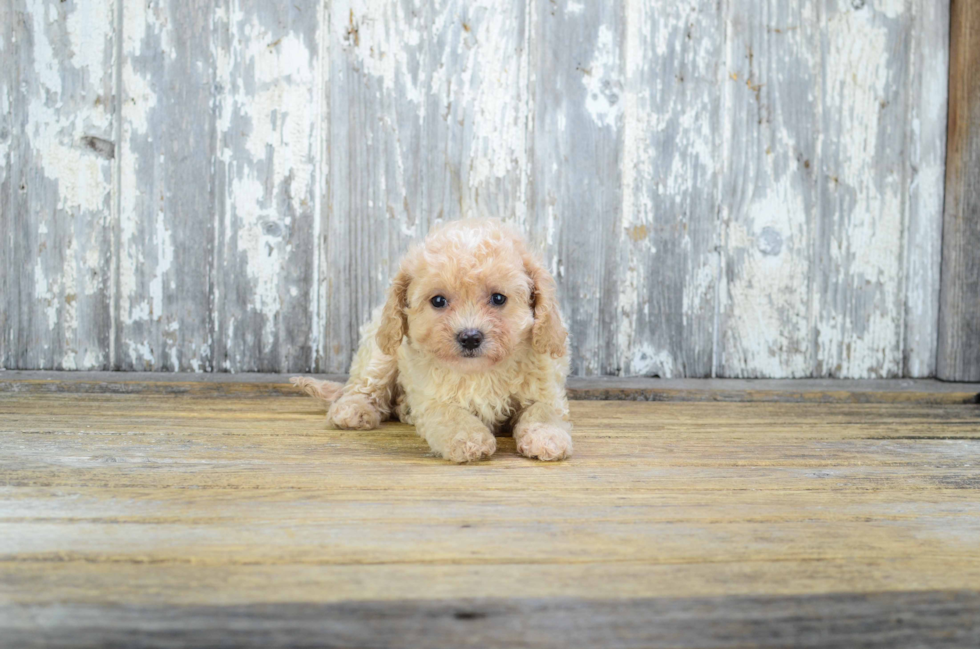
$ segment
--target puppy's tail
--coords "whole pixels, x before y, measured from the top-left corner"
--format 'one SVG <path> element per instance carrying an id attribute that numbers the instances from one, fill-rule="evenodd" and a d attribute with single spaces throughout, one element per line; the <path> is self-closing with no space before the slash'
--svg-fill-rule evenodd
<path id="1" fill-rule="evenodd" d="M 291 383 L 301 389 L 307 394 L 315 398 L 328 402 L 333 402 L 342 394 L 343 384 L 335 382 L 318 380 L 308 377 L 292 377 L 290 380 Z"/>

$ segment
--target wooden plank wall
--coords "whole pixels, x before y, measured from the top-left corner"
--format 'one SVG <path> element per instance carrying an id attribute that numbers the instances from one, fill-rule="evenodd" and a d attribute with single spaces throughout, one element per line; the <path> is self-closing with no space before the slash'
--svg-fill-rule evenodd
<path id="1" fill-rule="evenodd" d="M 91 0 L 0 0 L 2 24 L 0 90 L 0 272 L 0 361 L 5 368 L 197 371 L 345 371 L 361 324 L 379 301 L 401 253 L 436 221 L 466 215 L 499 215 L 525 228 L 559 280 L 577 374 L 748 377 L 918 377 L 936 374 L 945 151 L 949 5 L 929 0 L 687 0 L 620 0 L 598 3 L 558 0 L 299 0 L 285 4 L 262 0 Z"/>
<path id="2" fill-rule="evenodd" d="M 68 369 L 106 367 L 111 363 L 112 297 L 113 157 L 117 117 L 114 107 L 116 80 L 113 66 L 117 36 L 115 0 L 95 0 L 78 4 L 3 0 L 0 4 L 0 106 L 2 110 L 0 133 L 0 232 L 2 239 L 0 315 L 2 365 L 6 367 L 56 367 Z"/>
<path id="3" fill-rule="evenodd" d="M 959 381 L 980 380 L 980 242 L 980 77 L 976 74 L 980 63 L 980 5 L 975 2 L 955 0 L 952 4 L 950 84 L 949 93 L 949 145 L 943 244 L 942 287 L 941 291 L 938 372 L 939 378 Z"/>

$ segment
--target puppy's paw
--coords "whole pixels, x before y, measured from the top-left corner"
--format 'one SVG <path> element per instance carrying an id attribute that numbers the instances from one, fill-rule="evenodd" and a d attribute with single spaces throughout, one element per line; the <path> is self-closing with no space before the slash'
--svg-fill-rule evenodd
<path id="1" fill-rule="evenodd" d="M 343 384 L 329 381 L 322 381 L 307 377 L 296 376 L 290 379 L 291 383 L 296 386 L 310 396 L 330 402 L 336 400 L 343 392 Z"/>
<path id="2" fill-rule="evenodd" d="M 377 428 L 380 423 L 380 413 L 363 395 L 349 395 L 341 398 L 332 404 L 327 414 L 328 425 L 332 428 L 350 430 L 368 430 Z"/>
<path id="3" fill-rule="evenodd" d="M 409 425 L 415 425 L 415 421 L 407 402 L 402 396 L 396 403 L 394 410 L 394 414 L 397 419 L 403 423 Z"/>
<path id="4" fill-rule="evenodd" d="M 492 456 L 496 449 L 496 439 L 486 427 L 460 431 L 451 439 L 444 453 L 444 458 L 457 463 L 474 462 Z"/>
<path id="5" fill-rule="evenodd" d="M 554 461 L 566 459 L 572 455 L 572 440 L 568 431 L 557 425 L 542 423 L 532 423 L 526 425 L 523 429 L 515 432 L 517 450 L 520 454 L 530 458 L 536 458 L 543 461 Z"/>

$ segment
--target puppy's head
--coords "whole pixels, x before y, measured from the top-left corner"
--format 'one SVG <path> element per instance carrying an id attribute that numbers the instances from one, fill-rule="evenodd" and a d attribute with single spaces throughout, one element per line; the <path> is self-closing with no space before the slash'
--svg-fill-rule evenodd
<path id="1" fill-rule="evenodd" d="M 521 343 L 529 340 L 535 352 L 560 357 L 565 353 L 566 334 L 556 302 L 556 288 L 553 278 L 529 252 L 521 239 L 514 231 L 495 220 L 468 220 L 451 222 L 430 234 L 421 246 L 409 253 L 393 281 L 377 335 L 379 345 L 386 354 L 394 355 L 405 334 L 420 349 L 460 372 L 476 372 L 488 369 L 510 356 Z"/>

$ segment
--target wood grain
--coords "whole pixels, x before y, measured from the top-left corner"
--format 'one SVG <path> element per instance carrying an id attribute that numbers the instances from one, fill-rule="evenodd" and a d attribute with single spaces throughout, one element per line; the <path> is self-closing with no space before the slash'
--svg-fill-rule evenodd
<path id="1" fill-rule="evenodd" d="M 216 149 L 213 92 L 215 81 L 212 54 L 214 2 L 207 0 L 186 2 L 154 0 L 126 4 L 121 15 L 122 59 L 119 117 L 121 121 L 118 152 L 117 225 L 115 254 L 113 370 L 209 371 L 214 369 L 210 310 L 213 291 L 214 213 L 213 171 Z"/>
<path id="2" fill-rule="evenodd" d="M 424 128 L 420 154 L 425 172 L 421 177 L 422 199 L 419 213 L 433 219 L 448 219 L 463 216 L 496 216 L 523 226 L 527 215 L 528 134 L 529 124 L 528 106 L 529 42 L 528 19 L 529 3 L 517 0 L 444 0 L 430 4 L 429 26 L 424 67 L 428 72 L 424 90 Z"/>
<path id="3" fill-rule="evenodd" d="M 728 84 L 725 113 L 731 121 L 725 156 L 727 170 L 722 203 L 725 263 L 716 376 L 880 378 L 930 375 L 934 370 L 931 349 L 936 310 L 931 299 L 938 287 L 937 220 L 942 144 L 943 85 L 933 81 L 946 62 L 940 44 L 946 15 L 943 6 L 831 2 L 820 3 L 770 2 L 731 5 L 728 20 Z M 920 117 L 918 133 L 903 139 L 910 109 Z M 892 160 L 885 166 L 872 160 Z"/>
<path id="4" fill-rule="evenodd" d="M 905 284 L 904 376 L 935 376 L 937 359 L 939 303 L 933 296 L 939 295 L 942 251 L 942 220 L 937 215 L 943 213 L 946 157 L 949 51 L 949 3 L 929 0 L 914 0 L 912 7 L 916 24 L 911 33 L 912 45 L 909 62 L 910 88 L 910 118 L 913 130 L 908 141 L 909 182 L 909 210 L 907 230 L 905 237 Z"/>
<path id="5" fill-rule="evenodd" d="M 113 70 L 116 2 L 109 0 L 72 4 L 51 0 L 36 2 L 4 2 L 2 55 L 4 72 L 0 80 L 0 105 L 5 114 L 0 136 L 0 157 L 5 161 L 0 176 L 0 229 L 2 236 L 0 271 L 4 276 L 0 298 L 2 350 L 1 366 L 12 368 L 108 370 L 110 359 L 111 194 L 114 153 L 114 114 L 115 76 Z"/>
<path id="6" fill-rule="evenodd" d="M 814 226 L 819 217 L 817 156 L 820 107 L 820 76 L 813 63 L 820 60 L 820 42 L 832 27 L 819 18 L 817 3 L 775 1 L 752 3 L 729 3 L 726 17 L 727 42 L 722 114 L 727 122 L 722 157 L 724 168 L 720 204 L 723 265 L 714 375 L 722 377 L 805 376 L 822 375 L 815 367 L 812 291 L 821 267 L 813 261 Z M 828 347 L 823 355 L 835 353 Z"/>
<path id="7" fill-rule="evenodd" d="M 660 379 L 603 377 L 588 378 L 572 377 L 568 382 L 568 397 L 574 400 L 682 401 L 846 403 L 961 404 L 980 403 L 980 384 L 950 383 L 927 379 L 885 380 L 797 379 L 792 380 L 688 379 Z M 167 374 L 140 372 L 57 372 L 9 371 L 0 374 L 0 392 L 21 393 L 153 394 L 250 397 L 283 396 L 308 397 L 279 374 L 184 374 L 177 377 Z M 345 382 L 347 375 L 318 375 L 320 379 Z"/>
<path id="8" fill-rule="evenodd" d="M 907 228 L 909 172 L 905 132 L 909 102 L 909 63 L 913 17 L 909 3 L 885 4 L 826 0 L 821 11 L 827 26 L 820 51 L 824 72 L 820 91 L 823 104 L 817 125 L 822 136 L 812 166 L 817 177 L 819 196 L 818 220 L 814 225 L 814 262 L 818 269 L 813 278 L 815 376 L 887 378 L 902 376 L 903 302 L 903 243 Z M 872 161 L 888 159 L 890 164 L 877 165 Z"/>
<path id="9" fill-rule="evenodd" d="M 622 218 L 621 170 L 619 165 L 623 147 L 622 95 L 624 90 L 623 45 L 624 18 L 618 3 L 561 3 L 533 2 L 530 85 L 533 121 L 530 200 L 534 215 L 529 215 L 530 231 L 536 235 L 539 248 L 547 252 L 546 262 L 557 281 L 565 319 L 572 342 L 572 373 L 593 375 L 619 373 L 619 355 L 616 344 L 620 226 Z"/>
<path id="10" fill-rule="evenodd" d="M 16 645 L 92 646 L 127 637 L 131 645 L 194 629 L 204 645 L 229 626 L 259 642 L 275 632 L 284 644 L 333 638 L 344 618 L 350 634 L 376 633 L 367 620 L 385 620 L 406 635 L 413 619 L 434 643 L 451 644 L 462 620 L 495 620 L 469 627 L 481 637 L 573 644 L 584 639 L 601 643 L 612 624 L 633 630 L 627 639 L 673 637 L 677 646 L 701 646 L 715 633 L 738 646 L 786 646 L 818 627 L 824 639 L 857 638 L 891 647 L 923 638 L 969 643 L 977 631 L 980 525 L 974 458 L 980 438 L 980 408 L 964 405 L 572 402 L 577 454 L 568 462 L 544 465 L 519 457 L 510 438 L 501 438 L 493 461 L 460 467 L 435 459 L 410 427 L 398 424 L 367 432 L 325 431 L 322 410 L 311 400 L 273 396 L 244 398 L 164 395 L 2 394 L 0 410 L 0 629 Z M 596 635 L 584 634 L 573 620 L 586 621 Z"/>
<path id="11" fill-rule="evenodd" d="M 324 120 L 321 87 L 320 41 L 326 37 L 321 14 L 322 2 L 307 0 L 281 4 L 254 1 L 219 2 L 216 7 L 215 33 L 217 134 L 215 193 L 216 217 L 213 301 L 214 366 L 221 371 L 311 371 L 320 337 L 317 327 L 319 205 L 321 153 L 318 140 Z"/>
<path id="12" fill-rule="evenodd" d="M 117 646 L 148 647 L 170 644 L 191 647 L 266 647 L 349 646 L 442 648 L 447 646 L 568 647 L 620 649 L 650 647 L 806 647 L 835 649 L 844 645 L 888 649 L 899 647 L 967 647 L 980 643 L 980 628 L 977 624 L 980 596 L 972 592 L 911 592 L 905 593 L 771 597 L 599 600 L 550 599 L 357 602 L 331 605 L 299 604 L 188 607 L 177 609 L 158 606 L 116 607 L 70 604 L 0 607 L 0 619 L 11 647 Z M 58 619 L 57 628 L 43 627 L 37 619 Z"/>
<path id="13" fill-rule="evenodd" d="M 7 357 L 7 349 L 13 337 L 12 314 L 20 309 L 18 295 L 18 304 L 13 304 L 14 286 L 13 276 L 7 265 L 14 239 L 12 190 L 14 181 L 10 171 L 12 163 L 12 142 L 13 104 L 12 89 L 16 87 L 16 66 L 6 64 L 0 72 L 0 163 L 0 236 L 0 252 L 3 256 L 0 262 L 0 295 L 5 307 L 0 314 L 0 366 L 7 368 L 12 366 Z M 0 3 L 0 51 L 7 52 L 14 44 L 15 11 L 11 2 Z"/>
<path id="14" fill-rule="evenodd" d="M 954 0 L 952 4 L 949 85 L 949 118 L 945 213 L 944 218 L 938 361 L 938 377 L 947 380 L 967 381 L 980 379 L 980 260 L 977 254 L 980 244 L 980 85 L 976 73 L 980 60 L 980 10 L 974 2 Z"/>
<path id="15" fill-rule="evenodd" d="M 31 369 L 344 372 L 355 349 L 359 328 L 380 301 L 399 259 L 435 222 L 467 215 L 499 215 L 523 227 L 558 279 L 577 374 L 664 377 L 932 377 L 936 372 L 940 286 L 949 4 L 925 0 L 784 2 L 547 1 L 302 0 L 282 5 L 258 0 L 154 0 L 144 3 L 7 0 L 3 5 L 3 70 L 0 85 L 0 224 L 3 228 L 0 291 L 0 367 Z M 970 167 L 953 168 L 947 218 L 944 362 L 971 363 L 975 329 L 971 230 Z M 954 156 L 970 158 L 969 139 L 966 94 L 957 95 Z"/>
<path id="16" fill-rule="evenodd" d="M 718 80 L 723 71 L 725 25 L 715 2 L 673 3 L 647 1 L 626 3 L 622 146 L 620 166 L 622 175 L 622 217 L 615 237 L 618 259 L 615 279 L 603 288 L 618 294 L 615 335 L 618 363 L 603 370 L 608 373 L 665 377 L 712 376 L 714 359 L 719 260 L 718 208 L 721 132 L 719 128 L 721 103 Z"/>
<path id="17" fill-rule="evenodd" d="M 321 262 L 323 338 L 320 367 L 327 372 L 345 372 L 359 339 L 358 330 L 382 300 L 389 282 L 410 240 L 427 231 L 432 215 L 420 213 L 422 180 L 421 145 L 424 111 L 421 105 L 426 94 L 425 44 L 427 32 L 428 3 L 405 0 L 393 2 L 363 2 L 355 0 L 330 2 L 329 147 L 330 162 L 324 228 L 325 245 Z"/>

